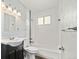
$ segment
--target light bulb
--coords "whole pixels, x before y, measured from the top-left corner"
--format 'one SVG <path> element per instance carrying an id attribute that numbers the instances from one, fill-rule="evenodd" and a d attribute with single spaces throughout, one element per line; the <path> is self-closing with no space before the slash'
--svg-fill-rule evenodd
<path id="1" fill-rule="evenodd" d="M 18 16 L 21 16 L 21 14 L 22 13 L 18 12 Z"/>
<path id="2" fill-rule="evenodd" d="M 8 10 L 12 12 L 12 8 L 10 7 L 8 7 Z"/>
<path id="3" fill-rule="evenodd" d="M 2 3 L 2 5 L 1 3 L 2 8 L 6 9 L 6 5 Z"/>
<path id="4" fill-rule="evenodd" d="M 14 14 L 17 14 L 17 12 L 15 8 L 13 11 Z"/>

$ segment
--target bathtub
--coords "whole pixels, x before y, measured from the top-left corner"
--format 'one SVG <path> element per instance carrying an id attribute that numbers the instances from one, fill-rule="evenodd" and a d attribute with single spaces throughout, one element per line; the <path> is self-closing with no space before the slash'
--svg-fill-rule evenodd
<path id="1" fill-rule="evenodd" d="M 36 55 L 42 57 L 43 57 L 47 59 L 60 59 L 61 52 L 58 50 L 53 50 L 42 48 L 38 48 L 39 51 L 38 52 Z"/>

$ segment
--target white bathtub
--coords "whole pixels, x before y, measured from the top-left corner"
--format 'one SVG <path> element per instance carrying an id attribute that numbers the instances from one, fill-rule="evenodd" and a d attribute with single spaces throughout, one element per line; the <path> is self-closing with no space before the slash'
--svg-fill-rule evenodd
<path id="1" fill-rule="evenodd" d="M 39 50 L 37 54 L 39 56 L 41 56 L 47 59 L 59 59 L 60 58 L 61 52 L 57 50 L 43 49 L 45 48 L 38 48 Z"/>

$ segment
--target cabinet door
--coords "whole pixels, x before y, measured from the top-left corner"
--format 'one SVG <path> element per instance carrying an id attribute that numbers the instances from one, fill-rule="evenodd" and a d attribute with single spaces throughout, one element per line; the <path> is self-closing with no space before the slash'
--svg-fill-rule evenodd
<path id="1" fill-rule="evenodd" d="M 16 59 L 24 59 L 22 50 L 18 50 L 17 52 L 16 50 Z"/>
<path id="2" fill-rule="evenodd" d="M 16 59 L 16 48 L 9 45 L 7 45 L 7 55 L 8 59 Z"/>
<path id="3" fill-rule="evenodd" d="M 8 50 L 10 50 L 8 55 L 8 59 L 24 59 L 22 47 L 18 46 L 19 47 L 13 47 Z"/>
<path id="4" fill-rule="evenodd" d="M 2 44 L 1 45 L 1 59 L 6 59 L 6 45 Z"/>
<path id="5" fill-rule="evenodd" d="M 23 44 L 22 44 L 18 46 L 16 50 L 16 59 L 24 59 L 23 50 Z"/>
<path id="6" fill-rule="evenodd" d="M 12 51 L 10 51 L 8 55 L 8 59 L 16 59 L 16 55 L 14 50 Z"/>

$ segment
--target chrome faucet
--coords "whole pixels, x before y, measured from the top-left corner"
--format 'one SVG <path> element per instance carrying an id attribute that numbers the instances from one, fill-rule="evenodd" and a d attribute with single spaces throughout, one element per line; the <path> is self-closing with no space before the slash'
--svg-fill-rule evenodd
<path id="1" fill-rule="evenodd" d="M 10 40 L 14 40 L 15 38 L 14 37 L 10 37 Z"/>

